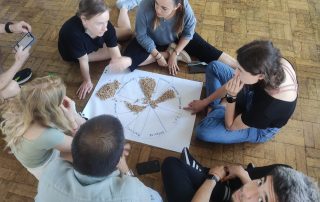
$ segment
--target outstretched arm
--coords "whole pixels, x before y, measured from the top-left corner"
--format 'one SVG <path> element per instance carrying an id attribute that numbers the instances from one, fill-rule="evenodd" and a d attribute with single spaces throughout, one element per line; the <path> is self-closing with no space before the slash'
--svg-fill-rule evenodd
<path id="1" fill-rule="evenodd" d="M 23 21 L 22 21 L 15 23 L 11 24 L 10 23 L 8 28 L 9 30 L 10 31 L 14 33 L 24 33 L 31 32 L 31 26 L 27 23 Z M 5 26 L 5 24 L 0 24 L 0 33 L 6 33 Z"/>
<path id="2" fill-rule="evenodd" d="M 89 69 L 89 58 L 87 54 L 77 59 L 79 60 L 81 74 L 83 78 L 83 82 L 82 83 L 77 91 L 77 96 L 78 94 L 79 99 L 84 99 L 86 95 L 90 93 L 93 87 L 93 83 L 92 85 Z"/>
<path id="3" fill-rule="evenodd" d="M 193 100 L 193 101 L 189 103 L 187 107 L 184 107 L 185 110 L 187 110 L 191 111 L 192 114 L 195 114 L 201 111 L 207 107 L 210 103 L 219 98 L 221 98 L 225 96 L 227 91 L 226 90 L 225 85 L 226 87 L 226 84 L 222 86 L 221 87 L 206 98 L 202 100 Z"/>

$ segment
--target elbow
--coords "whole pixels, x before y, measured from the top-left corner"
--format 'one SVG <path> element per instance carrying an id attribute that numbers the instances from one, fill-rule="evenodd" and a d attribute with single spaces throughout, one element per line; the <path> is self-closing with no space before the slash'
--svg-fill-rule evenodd
<path id="1" fill-rule="evenodd" d="M 232 123 L 225 122 L 225 126 L 226 130 L 230 131 L 234 131 L 235 130 L 232 126 Z"/>

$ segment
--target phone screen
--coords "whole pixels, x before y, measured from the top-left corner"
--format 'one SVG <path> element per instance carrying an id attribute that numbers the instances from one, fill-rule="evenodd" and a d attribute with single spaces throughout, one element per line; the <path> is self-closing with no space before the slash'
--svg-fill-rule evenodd
<path id="1" fill-rule="evenodd" d="M 26 36 L 25 34 L 22 39 L 18 41 L 14 48 L 15 48 L 16 52 L 17 51 L 19 47 L 23 47 L 23 50 L 30 45 L 32 45 L 32 42 L 33 44 L 35 38 L 34 37 L 29 31 L 27 34 L 26 32 Z"/>

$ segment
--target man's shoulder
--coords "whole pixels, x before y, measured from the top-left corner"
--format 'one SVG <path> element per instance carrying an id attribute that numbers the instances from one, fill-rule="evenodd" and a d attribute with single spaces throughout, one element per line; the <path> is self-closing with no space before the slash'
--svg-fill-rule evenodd
<path id="1" fill-rule="evenodd" d="M 67 172 L 71 172 L 73 169 L 72 164 L 64 159 L 58 158 L 49 163 L 45 169 L 39 181 L 47 179 L 51 180 L 52 179 L 56 179 L 56 176 L 61 176 L 67 173 Z"/>
<path id="2" fill-rule="evenodd" d="M 140 199 L 150 199 L 149 189 L 137 178 L 128 176 L 121 176 L 118 171 L 116 171 L 104 179 L 90 184 L 83 184 L 76 178 L 71 164 L 62 160 L 57 161 L 49 164 L 43 177 L 40 178 L 37 197 L 38 201 L 46 201 L 49 197 L 51 201 L 63 200 L 76 201 L 80 200 L 87 201 L 91 201 L 94 199 L 101 199 L 109 201 L 141 201 Z"/>

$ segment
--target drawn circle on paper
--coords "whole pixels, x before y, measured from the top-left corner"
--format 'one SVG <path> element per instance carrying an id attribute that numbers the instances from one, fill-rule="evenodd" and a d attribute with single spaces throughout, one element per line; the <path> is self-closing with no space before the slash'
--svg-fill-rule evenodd
<path id="1" fill-rule="evenodd" d="M 161 96 L 165 92 L 169 90 L 173 90 L 176 97 L 157 104 L 157 107 L 153 107 L 149 104 L 145 104 L 145 96 L 139 84 L 140 79 L 149 78 L 151 77 L 134 77 L 136 78 L 131 78 L 127 81 L 123 82 L 116 94 L 114 98 L 114 112 L 121 122 L 124 128 L 129 131 L 130 134 L 140 138 L 151 138 L 165 135 L 173 129 L 177 124 L 183 113 L 181 97 L 178 91 L 170 81 L 159 77 L 156 81 L 156 85 L 151 97 L 152 100 L 155 100 Z M 127 102 L 133 105 L 146 106 L 141 112 L 132 112 L 126 105 Z"/>

